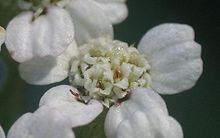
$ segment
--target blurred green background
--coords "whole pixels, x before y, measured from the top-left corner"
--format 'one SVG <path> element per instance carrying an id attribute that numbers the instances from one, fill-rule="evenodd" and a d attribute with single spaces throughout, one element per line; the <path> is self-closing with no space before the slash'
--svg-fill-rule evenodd
<path id="1" fill-rule="evenodd" d="M 175 22 L 189 24 L 195 29 L 196 35 L 196 41 L 202 45 L 202 58 L 204 62 L 204 70 L 203 74 L 194 88 L 179 94 L 168 96 L 163 96 L 167 104 L 170 114 L 179 121 L 182 126 L 184 132 L 185 138 L 220 138 L 220 61 L 220 2 L 213 0 L 212 1 L 206 0 L 186 0 L 182 1 L 172 0 L 128 0 L 129 15 L 125 22 L 115 26 L 115 38 L 124 41 L 128 42 L 131 44 L 135 42 L 138 43 L 147 30 L 161 23 L 170 22 Z M 46 90 L 53 86 L 35 86 L 26 84 L 18 75 L 17 66 L 18 64 L 11 59 L 4 45 L 0 54 L 0 123 L 6 131 L 7 131 L 14 121 L 24 113 L 28 112 L 32 112 L 38 107 L 38 103 L 40 98 Z M 0 25 L 5 27 L 11 18 L 15 16 L 20 11 L 16 5 L 16 0 L 0 0 Z M 76 134 L 80 137 L 95 137 L 93 138 L 103 137 L 103 133 L 102 126 L 92 123 L 90 129 L 96 127 L 100 128 L 98 133 L 89 135 L 83 135 L 81 132 L 90 128 L 82 128 L 76 129 Z"/>

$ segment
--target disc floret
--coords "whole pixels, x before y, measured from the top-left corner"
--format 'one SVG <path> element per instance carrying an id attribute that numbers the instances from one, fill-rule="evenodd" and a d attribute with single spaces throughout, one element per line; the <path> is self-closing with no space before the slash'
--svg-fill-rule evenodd
<path id="1" fill-rule="evenodd" d="M 78 88 L 82 90 L 80 95 L 100 100 L 107 108 L 111 103 L 115 103 L 121 99 L 125 98 L 129 93 L 130 90 L 137 87 L 149 87 L 151 79 L 149 74 L 150 66 L 145 56 L 139 53 L 139 52 L 135 47 L 131 46 L 129 48 L 128 44 L 117 40 L 113 41 L 111 39 L 103 38 L 99 38 L 79 47 L 79 57 L 73 60 L 70 78 L 70 82 L 73 86 Z"/>

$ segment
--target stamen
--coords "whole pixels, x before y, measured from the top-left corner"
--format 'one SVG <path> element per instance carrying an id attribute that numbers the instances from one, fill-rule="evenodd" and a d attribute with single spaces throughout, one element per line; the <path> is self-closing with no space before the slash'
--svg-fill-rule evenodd
<path id="1" fill-rule="evenodd" d="M 96 87 L 101 89 L 104 90 L 104 86 L 101 80 L 98 80 L 97 85 L 96 83 Z"/>
<path id="2" fill-rule="evenodd" d="M 120 67 L 116 67 L 114 70 L 114 79 L 119 79 L 120 81 L 122 77 L 122 73 Z"/>
<path id="3" fill-rule="evenodd" d="M 78 93 L 73 91 L 74 90 L 69 89 L 70 93 L 75 96 L 78 101 L 84 103 L 84 104 L 88 104 L 92 98 L 91 96 L 82 96 Z"/>
<path id="4" fill-rule="evenodd" d="M 70 90 L 71 94 L 75 96 L 76 97 L 80 97 L 79 93 L 77 93 L 70 89 L 69 92 Z"/>
<path id="5" fill-rule="evenodd" d="M 131 92 L 132 91 L 128 90 L 126 95 L 124 95 L 126 96 L 122 98 L 117 100 L 115 104 L 117 106 L 118 106 L 123 102 L 129 99 L 131 95 Z"/>

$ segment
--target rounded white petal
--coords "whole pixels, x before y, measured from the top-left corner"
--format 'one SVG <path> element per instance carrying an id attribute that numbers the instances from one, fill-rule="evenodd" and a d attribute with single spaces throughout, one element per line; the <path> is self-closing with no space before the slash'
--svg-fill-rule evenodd
<path id="1" fill-rule="evenodd" d="M 3 129 L 2 128 L 0 124 L 0 138 L 5 138 L 5 134 Z"/>
<path id="2" fill-rule="evenodd" d="M 63 119 L 70 123 L 70 126 L 73 127 L 81 126 L 89 123 L 92 121 L 102 112 L 103 108 L 102 104 L 99 102 L 95 100 L 91 100 L 88 104 L 85 104 L 77 100 L 75 96 L 71 93 L 71 91 L 75 92 L 79 92 L 76 89 L 70 86 L 66 85 L 62 85 L 60 86 L 59 86 L 52 88 L 46 92 L 43 96 L 40 101 L 40 107 L 42 107 L 46 106 L 58 111 L 62 116 Z"/>
<path id="3" fill-rule="evenodd" d="M 184 91 L 194 86 L 201 74 L 203 69 L 203 64 L 201 58 L 201 46 L 194 41 L 194 32 L 192 28 L 188 25 L 176 24 L 162 24 L 152 29 L 148 32 L 145 35 L 142 39 L 138 47 L 139 51 L 145 54 L 151 66 L 150 74 L 152 79 L 151 87 L 159 93 L 164 94 L 172 94 Z"/>
<path id="4" fill-rule="evenodd" d="M 11 55 L 15 60 L 19 62 L 23 62 L 31 59 L 34 57 L 41 57 L 49 55 L 56 56 L 61 54 L 69 45 L 73 41 L 74 35 L 74 30 L 70 15 L 64 9 L 56 7 L 48 7 L 46 10 L 46 14 L 40 16 L 33 20 L 33 13 L 29 11 L 28 12 L 24 12 L 20 14 L 10 21 L 7 27 L 6 32 L 7 30 L 6 37 L 6 46 L 9 51 Z"/>
<path id="5" fill-rule="evenodd" d="M 67 48 L 65 52 L 64 52 L 59 56 L 57 57 L 49 56 L 38 58 L 34 58 L 28 61 L 24 62 L 19 65 L 19 71 L 20 75 L 27 83 L 39 85 L 44 85 L 61 81 L 65 79 L 68 75 L 70 68 L 70 59 L 78 55 L 78 52 L 77 47 L 75 42 L 71 42 L 73 43 Z"/>
<path id="6" fill-rule="evenodd" d="M 72 17 L 75 29 L 75 36 L 78 44 L 82 44 L 89 41 L 91 39 L 100 37 L 104 36 L 108 36 L 113 37 L 113 30 L 112 25 L 109 20 L 106 16 L 102 9 L 92 0 L 72 0 L 66 7 L 67 11 L 69 11 L 69 12 Z"/>
<path id="7" fill-rule="evenodd" d="M 16 121 L 10 129 L 7 137 L 10 138 L 62 138 L 73 138 L 75 137 L 71 128 L 60 120 L 61 119 L 59 112 L 52 111 L 48 108 L 41 108 L 32 114 L 33 113 L 29 113 L 25 114 Z"/>
<path id="8" fill-rule="evenodd" d="M 4 28 L 0 26 L 0 52 L 1 50 L 1 46 L 5 41 L 5 29 Z"/>
<path id="9" fill-rule="evenodd" d="M 125 2 L 127 1 L 117 0 L 94 0 L 96 1 L 98 6 L 103 10 L 109 19 L 113 24 L 116 24 L 121 22 L 127 18 L 128 14 L 128 9 Z"/>
<path id="10" fill-rule="evenodd" d="M 25 114 L 18 119 L 11 127 L 7 135 L 7 138 L 27 138 L 31 136 L 31 135 L 28 129 L 29 125 L 30 122 L 32 117 L 32 113 L 27 113 Z"/>
<path id="11" fill-rule="evenodd" d="M 131 96 L 127 101 L 123 102 L 118 106 L 112 106 L 107 114 L 105 122 L 105 130 L 107 138 L 132 138 L 136 137 L 145 138 L 182 138 L 183 136 L 181 127 L 178 122 L 168 115 L 167 111 L 166 106 L 163 100 L 160 96 L 150 89 L 139 88 L 132 91 Z"/>
<path id="12" fill-rule="evenodd" d="M 32 127 L 30 127 L 30 132 L 31 130 L 32 134 L 38 136 L 35 138 L 73 138 L 75 137 L 73 133 L 72 128 L 68 125 L 66 125 L 70 122 L 63 120 L 62 114 L 57 110 L 52 110 L 49 108 L 45 107 L 41 107 L 36 111 L 34 113 L 31 122 Z"/>

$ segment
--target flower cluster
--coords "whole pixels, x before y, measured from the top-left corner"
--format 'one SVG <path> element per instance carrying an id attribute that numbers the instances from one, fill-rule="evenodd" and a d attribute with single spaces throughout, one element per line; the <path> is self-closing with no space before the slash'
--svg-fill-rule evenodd
<path id="1" fill-rule="evenodd" d="M 150 76 L 148 73 L 150 69 L 150 65 L 148 64 L 147 60 L 144 55 L 140 54 L 135 47 L 129 47 L 126 43 L 119 41 L 113 41 L 107 38 L 98 38 L 100 39 L 94 40 L 89 43 L 79 47 L 79 56 L 73 60 L 72 67 L 70 73 L 70 81 L 71 85 L 83 90 L 83 94 L 81 91 L 82 99 L 86 96 L 88 99 L 88 95 L 90 98 L 99 99 L 107 108 L 112 103 L 116 103 L 120 99 L 124 98 L 128 95 L 130 90 L 139 87 L 149 87 L 150 83 Z"/>
<path id="2" fill-rule="evenodd" d="M 107 138 L 132 138 L 136 137 L 147 138 L 183 138 L 183 132 L 181 126 L 174 118 L 169 115 L 166 105 L 164 101 L 159 94 L 176 94 L 193 87 L 200 76 L 202 72 L 201 47 L 198 43 L 194 41 L 194 31 L 189 25 L 170 23 L 159 25 L 148 31 L 142 38 L 137 47 L 118 40 L 113 40 L 112 24 L 118 23 L 124 20 L 127 16 L 127 8 L 124 0 L 45 0 L 37 4 L 25 1 L 20 1 L 20 7 L 29 10 L 18 15 L 11 21 L 6 29 L 6 38 L 4 32 L 1 37 L 11 55 L 16 61 L 20 62 L 19 69 L 20 76 L 28 83 L 38 85 L 45 85 L 61 81 L 69 77 L 69 85 L 59 85 L 48 90 L 42 97 L 39 104 L 39 108 L 33 113 L 26 113 L 15 122 L 8 132 L 8 138 L 71 138 L 75 137 L 72 128 L 85 125 L 91 122 L 103 111 L 103 107 L 107 107 L 109 111 L 107 113 L 104 126 L 105 132 Z M 0 136 L 4 136 L 3 132 L 0 128 Z"/>

